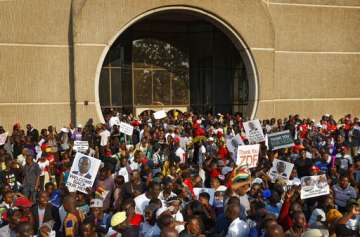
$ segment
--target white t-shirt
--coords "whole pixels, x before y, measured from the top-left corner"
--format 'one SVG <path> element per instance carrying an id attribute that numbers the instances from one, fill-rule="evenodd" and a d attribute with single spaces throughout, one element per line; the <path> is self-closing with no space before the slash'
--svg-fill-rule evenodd
<path id="1" fill-rule="evenodd" d="M 144 212 L 147 205 L 148 205 L 150 201 L 151 200 L 146 197 L 145 193 L 142 194 L 138 196 L 134 199 L 136 205 L 135 208 L 135 212 L 139 214 L 144 215 Z"/>
<path id="2" fill-rule="evenodd" d="M 175 153 L 176 156 L 180 158 L 180 163 L 185 163 L 185 151 L 180 147 L 178 148 L 177 149 Z"/>
<path id="3" fill-rule="evenodd" d="M 160 236 L 160 232 L 161 232 L 159 228 L 156 223 L 154 226 L 153 226 L 146 222 L 142 222 L 140 226 L 139 236 L 142 237 L 151 237 Z"/>
<path id="4" fill-rule="evenodd" d="M 124 178 L 125 183 L 127 183 L 129 180 L 129 175 L 126 167 L 121 167 L 118 173 L 118 175 L 123 176 Z"/>
<path id="5" fill-rule="evenodd" d="M 108 142 L 108 138 L 110 137 L 110 132 L 107 130 L 103 130 L 103 131 L 99 133 L 99 134 L 101 138 L 100 145 L 102 146 L 106 146 Z"/>
<path id="6" fill-rule="evenodd" d="M 228 231 L 226 237 L 247 237 L 249 234 L 250 230 L 248 224 L 242 220 L 241 221 L 238 217 L 237 219 L 233 220 L 230 225 L 228 229 Z"/>
<path id="7" fill-rule="evenodd" d="M 41 172 L 40 176 L 44 176 L 45 174 L 46 167 L 50 166 L 49 165 L 49 161 L 47 160 L 43 161 L 45 162 L 38 161 L 38 164 L 41 170 Z"/>

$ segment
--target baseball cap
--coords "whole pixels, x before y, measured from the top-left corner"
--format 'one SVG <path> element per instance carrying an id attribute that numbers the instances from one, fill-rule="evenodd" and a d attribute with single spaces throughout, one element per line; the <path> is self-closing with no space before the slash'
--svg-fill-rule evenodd
<path id="1" fill-rule="evenodd" d="M 111 219 L 111 226 L 114 227 L 122 223 L 126 220 L 126 212 L 118 212 L 114 214 Z"/>
<path id="2" fill-rule="evenodd" d="M 103 207 L 103 201 L 100 199 L 92 199 L 90 202 L 90 208 L 99 208 Z"/>

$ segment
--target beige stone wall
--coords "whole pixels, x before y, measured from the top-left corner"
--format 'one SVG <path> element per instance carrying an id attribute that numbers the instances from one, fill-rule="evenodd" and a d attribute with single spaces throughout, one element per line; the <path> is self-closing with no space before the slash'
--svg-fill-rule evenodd
<path id="1" fill-rule="evenodd" d="M 14 122 L 29 123 L 42 127 L 52 124 L 58 127 L 68 124 L 71 118 L 70 108 L 69 55 L 73 50 L 75 63 L 74 71 L 75 79 L 76 121 L 83 124 L 91 117 L 100 122 L 101 117 L 96 108 L 96 71 L 103 53 L 117 33 L 135 18 L 151 10 L 166 6 L 187 6 L 203 10 L 217 16 L 233 28 L 246 42 L 256 63 L 259 79 L 259 97 L 256 118 L 287 116 L 291 112 L 317 118 L 324 113 L 332 113 L 339 116 L 349 112 L 358 115 L 360 111 L 359 103 L 360 47 L 360 0 L 354 0 L 164 0 L 73 0 L 74 48 L 69 47 L 69 22 L 71 10 L 71 0 L 2 0 L 0 4 L 0 123 L 8 129 Z M 85 106 L 84 101 L 90 102 Z"/>

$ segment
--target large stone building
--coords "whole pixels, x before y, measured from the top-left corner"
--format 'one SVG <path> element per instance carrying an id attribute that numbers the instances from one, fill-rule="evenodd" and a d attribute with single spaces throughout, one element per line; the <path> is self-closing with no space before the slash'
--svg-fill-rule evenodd
<path id="1" fill-rule="evenodd" d="M 0 123 L 9 129 L 14 122 L 29 123 L 42 127 L 51 124 L 59 127 L 70 123 L 84 123 L 89 117 L 99 122 L 104 119 L 102 110 L 111 107 L 139 113 L 146 109 L 171 109 L 220 112 L 241 112 L 248 117 L 268 118 L 273 116 L 280 117 L 296 113 L 316 118 L 325 113 L 331 113 L 338 117 L 347 113 L 359 114 L 360 110 L 360 0 L 0 0 Z"/>

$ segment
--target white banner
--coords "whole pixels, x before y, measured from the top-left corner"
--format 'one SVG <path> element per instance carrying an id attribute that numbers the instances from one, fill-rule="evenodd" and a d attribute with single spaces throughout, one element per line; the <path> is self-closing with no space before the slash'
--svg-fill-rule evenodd
<path id="1" fill-rule="evenodd" d="M 257 166 L 259 154 L 260 146 L 260 144 L 256 144 L 254 145 L 250 145 L 238 146 L 237 155 L 236 165 L 240 166 L 244 166 L 248 168 L 253 168 Z"/>
<path id="2" fill-rule="evenodd" d="M 119 117 L 115 116 L 114 116 L 110 118 L 109 123 L 109 124 L 111 128 L 115 125 L 120 126 L 120 121 Z"/>
<path id="3" fill-rule="evenodd" d="M 199 194 L 204 192 L 209 194 L 210 198 L 209 203 L 211 205 L 213 205 L 214 201 L 215 191 L 215 189 L 211 188 L 194 188 L 193 190 L 195 195 L 198 201 L 199 197 Z"/>
<path id="4" fill-rule="evenodd" d="M 88 141 L 74 141 L 73 151 L 74 149 L 74 151 L 84 153 L 88 151 L 89 147 Z"/>
<path id="5" fill-rule="evenodd" d="M 120 124 L 120 130 L 119 130 L 120 132 L 130 136 L 132 136 L 133 132 L 133 126 L 129 124 L 122 122 Z"/>
<path id="6" fill-rule="evenodd" d="M 167 115 L 165 111 L 163 110 L 156 112 L 153 114 L 155 119 L 161 119 L 167 117 Z"/>
<path id="7" fill-rule="evenodd" d="M 250 144 L 259 143 L 265 141 L 265 137 L 259 120 L 258 119 L 246 122 L 243 123 L 243 124 L 245 132 Z"/>
<path id="8" fill-rule="evenodd" d="M 6 143 L 7 135 L 8 137 L 8 132 L 7 132 L 0 134 L 0 145 L 2 145 Z"/>
<path id="9" fill-rule="evenodd" d="M 70 190 L 76 190 L 81 192 L 87 194 L 86 188 L 92 188 L 94 182 L 98 172 L 101 162 L 101 161 L 92 157 L 85 155 L 81 153 L 76 153 L 69 175 L 66 185 Z"/>
<path id="10" fill-rule="evenodd" d="M 277 179 L 288 180 L 291 174 L 294 164 L 284 161 L 276 159 L 273 160 L 273 165 L 269 172 L 269 176 L 270 176 L 272 181 L 275 182 Z"/>
<path id="11" fill-rule="evenodd" d="M 301 178 L 301 199 L 305 199 L 318 196 L 327 195 L 330 193 L 330 189 L 328 184 L 327 179 L 325 174 L 321 175 L 315 176 L 306 176 Z"/>

